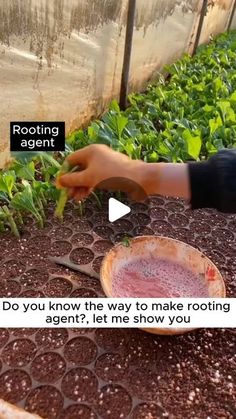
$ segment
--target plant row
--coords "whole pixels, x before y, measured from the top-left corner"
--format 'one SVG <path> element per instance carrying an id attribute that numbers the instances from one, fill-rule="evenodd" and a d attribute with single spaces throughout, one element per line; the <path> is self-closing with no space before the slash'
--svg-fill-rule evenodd
<path id="1" fill-rule="evenodd" d="M 55 215 L 62 219 L 65 206 L 68 199 L 68 194 L 66 190 L 58 191 L 55 186 L 55 179 L 59 172 L 66 172 L 71 169 L 63 162 L 66 154 L 92 143 L 103 143 L 135 159 L 142 159 L 148 162 L 166 161 L 171 162 L 206 159 L 220 149 L 236 147 L 236 31 L 230 33 L 221 35 L 206 46 L 201 46 L 194 58 L 186 55 L 174 64 L 165 68 L 166 78 L 160 75 L 157 83 L 148 87 L 146 92 L 142 94 L 133 94 L 129 96 L 130 105 L 125 111 L 121 111 L 116 101 L 112 101 L 108 112 L 103 115 L 101 119 L 91 122 L 87 129 L 76 131 L 67 138 L 66 152 L 53 156 L 49 153 L 16 153 L 16 158 L 9 168 L 0 172 L 0 231 L 10 230 L 19 238 L 21 227 L 24 222 L 24 215 L 31 214 L 42 228 L 46 219 L 45 212 L 49 202 L 56 202 Z M 80 215 L 83 211 L 83 206 L 79 204 L 78 209 Z M 98 205 L 101 206 L 98 196 L 95 195 Z"/>

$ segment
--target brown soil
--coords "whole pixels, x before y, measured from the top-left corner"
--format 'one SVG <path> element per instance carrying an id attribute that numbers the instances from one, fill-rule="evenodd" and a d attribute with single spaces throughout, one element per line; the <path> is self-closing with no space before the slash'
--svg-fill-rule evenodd
<path id="1" fill-rule="evenodd" d="M 108 239 L 112 236 L 114 232 L 113 232 L 112 228 L 111 228 L 107 226 L 99 225 L 100 226 L 95 226 L 95 228 L 93 230 L 98 236 L 103 238 Z"/>
<path id="2" fill-rule="evenodd" d="M 73 233 L 87 232 L 91 230 L 92 225 L 88 220 L 84 219 L 77 218 L 79 219 L 75 221 L 72 224 Z"/>
<path id="3" fill-rule="evenodd" d="M 16 281 L 10 280 L 8 281 L 1 281 L 0 294 L 0 298 L 11 298 L 19 296 L 19 295 L 21 291 L 21 287 L 19 283 Z"/>
<path id="4" fill-rule="evenodd" d="M 112 246 L 112 242 L 111 242 L 107 240 L 99 240 L 95 242 L 94 241 L 93 247 L 92 247 L 95 252 L 99 253 L 103 253 L 108 251 Z"/>
<path id="5" fill-rule="evenodd" d="M 1 279 L 5 280 L 12 279 L 19 276 L 20 275 L 24 272 L 25 268 L 25 264 L 21 262 L 22 261 L 15 259 L 11 259 L 13 260 L 9 260 L 3 263 L 1 267 L 0 278 Z"/>
<path id="6" fill-rule="evenodd" d="M 70 260 L 74 263 L 80 265 L 85 265 L 93 261 L 94 256 L 93 252 L 89 249 L 88 248 L 84 248 L 80 247 L 82 248 L 77 248 L 73 250 L 72 251 L 70 255 Z"/>
<path id="7" fill-rule="evenodd" d="M 30 371 L 33 378 L 38 381 L 42 383 L 53 383 L 59 379 L 64 375 L 66 368 L 66 364 L 64 360 L 58 353 L 52 352 L 48 352 L 39 355 L 33 360 L 31 366 Z"/>
<path id="8" fill-rule="evenodd" d="M 222 238 L 228 243 L 229 242 L 231 242 L 235 240 L 235 236 L 233 232 L 232 233 L 229 229 L 219 228 L 213 228 L 212 231 L 212 237 L 216 238 L 218 242 L 221 242 Z"/>
<path id="9" fill-rule="evenodd" d="M 192 221 L 190 225 L 190 230 L 196 232 L 198 234 L 204 233 L 206 235 L 210 233 L 211 231 L 211 226 L 207 223 L 204 221 L 200 221 L 201 220 L 197 221 Z"/>
<path id="10" fill-rule="evenodd" d="M 95 225 L 105 225 L 107 224 L 107 220 L 108 218 L 106 212 L 102 213 L 96 212 L 98 213 L 95 213 L 91 219 L 92 223 Z"/>
<path id="11" fill-rule="evenodd" d="M 55 297 L 60 298 L 65 297 L 69 295 L 72 289 L 72 285 L 70 281 L 62 277 L 52 278 L 45 286 L 44 289 L 44 293 L 46 297 Z"/>
<path id="12" fill-rule="evenodd" d="M 36 290 L 28 289 L 30 290 L 23 291 L 19 296 L 19 297 L 26 298 L 44 298 L 45 296 L 41 291 L 37 290 Z"/>
<path id="13" fill-rule="evenodd" d="M 121 329 L 113 329 L 107 328 L 105 329 L 97 329 L 95 332 L 95 340 L 99 346 L 106 350 L 112 351 L 112 350 L 116 351 L 125 348 L 127 341 L 127 332 Z"/>
<path id="14" fill-rule="evenodd" d="M 65 359 L 71 364 L 76 366 L 76 365 L 80 366 L 81 365 L 87 365 L 89 364 L 96 358 L 97 354 L 97 347 L 93 341 L 90 338 L 86 337 L 77 337 L 72 339 L 65 345 L 64 352 Z"/>
<path id="15" fill-rule="evenodd" d="M 46 235 L 42 234 L 38 236 L 36 236 L 36 235 L 30 239 L 29 240 L 29 244 L 31 249 L 36 249 L 37 251 L 43 249 L 41 250 L 46 250 L 46 248 L 49 248 L 51 244 L 51 238 Z"/>
<path id="16" fill-rule="evenodd" d="M 81 402 L 94 403 L 97 394 L 98 388 L 98 381 L 96 377 L 93 372 L 86 368 L 74 368 L 69 371 L 63 378 L 61 387 L 63 392 L 65 396 L 74 401 Z"/>
<path id="17" fill-rule="evenodd" d="M 119 232 L 129 233 L 132 229 L 133 228 L 133 224 L 128 220 L 124 219 L 119 219 L 113 223 L 113 227 L 114 231 L 118 233 Z M 145 213 L 144 215 L 143 213 L 144 217 L 146 217 Z"/>
<path id="18" fill-rule="evenodd" d="M 71 243 L 75 246 L 84 246 L 89 245 L 93 242 L 93 238 L 92 235 L 84 233 L 76 233 L 78 234 L 74 234 L 71 239 Z"/>
<path id="19" fill-rule="evenodd" d="M 166 417 L 168 417 L 168 413 L 161 407 L 153 403 L 141 403 L 136 406 L 132 413 L 131 419 L 148 419 L 146 418 L 152 419 Z M 165 416 L 163 414 L 164 412 Z"/>
<path id="20" fill-rule="evenodd" d="M 28 269 L 20 278 L 20 282 L 23 288 L 31 288 L 33 287 L 38 288 L 42 286 L 48 281 L 49 277 L 47 270 L 39 269 Z"/>
<path id="21" fill-rule="evenodd" d="M 66 241 L 56 241 L 54 242 L 53 242 L 51 247 L 50 250 L 50 255 L 53 256 L 59 257 L 60 256 L 64 256 L 68 254 L 69 254 L 72 249 L 72 246 L 70 242 Z"/>
<path id="22" fill-rule="evenodd" d="M 27 339 L 18 339 L 12 341 L 5 346 L 3 351 L 2 352 L 2 358 L 5 363 L 6 364 L 11 367 L 21 367 L 27 365 L 33 359 L 37 349 L 36 345 L 31 340 Z"/>
<path id="23" fill-rule="evenodd" d="M 28 393 L 31 388 L 32 382 L 30 377 L 27 373 L 22 370 L 18 369 L 12 369 L 8 370 L 1 374 L 0 379 L 0 390 L 1 398 L 11 403 L 15 403 L 19 402 L 26 397 Z"/>
<path id="24" fill-rule="evenodd" d="M 17 337 L 27 337 L 32 335 L 36 333 L 37 331 L 37 329 L 33 328 L 13 328 L 9 329 L 12 336 Z"/>
<path id="25" fill-rule="evenodd" d="M 92 409 L 85 405 L 81 404 L 75 404 L 73 405 L 72 405 L 63 410 L 62 414 L 60 415 L 60 419 L 79 419 L 77 418 L 86 419 L 97 419 L 97 415 L 92 411 Z"/>
<path id="26" fill-rule="evenodd" d="M 150 227 L 146 226 L 137 226 L 139 227 L 135 227 L 133 231 L 133 235 L 135 236 L 144 235 L 153 235 L 154 233 L 152 229 Z"/>
<path id="27" fill-rule="evenodd" d="M 97 297 L 97 293 L 92 289 L 82 288 L 78 289 L 76 289 L 76 290 L 72 292 L 70 296 L 73 298 L 95 298 Z"/>
<path id="28" fill-rule="evenodd" d="M 132 406 L 132 399 L 126 389 L 121 386 L 117 385 L 105 385 L 100 391 L 97 403 L 96 410 L 100 414 L 102 418 L 107 419 L 114 418 L 112 419 L 127 418 L 131 410 Z"/>
<path id="29" fill-rule="evenodd" d="M 145 226 L 150 224 L 151 220 L 149 216 L 147 214 L 143 213 L 137 213 L 133 215 L 132 216 L 132 222 L 138 224 L 138 225 L 142 225 Z"/>
<path id="30" fill-rule="evenodd" d="M 73 329 L 55 328 L 33 329 L 0 329 L 0 398 L 19 405 L 48 419 L 119 419 L 157 419 L 161 418 L 178 419 L 208 419 L 235 419 L 235 357 L 236 335 L 234 329 L 204 329 L 176 337 L 154 336 L 136 329 L 93 329 L 77 328 Z M 77 216 L 70 203 L 63 223 L 54 220 L 51 212 L 47 229 L 38 230 L 31 220 L 20 240 L 16 240 L 9 234 L 1 235 L 0 248 L 1 269 L 0 276 L 0 296 L 19 296 L 37 298 L 45 296 L 53 297 L 94 298 L 103 294 L 98 280 L 54 264 L 47 259 L 48 255 L 68 253 L 72 262 L 90 264 L 99 273 L 104 254 L 113 242 L 121 241 L 125 236 L 148 234 L 164 235 L 181 240 L 201 249 L 217 264 L 225 279 L 228 296 L 236 297 L 236 240 L 236 216 L 220 214 L 213 210 L 190 211 L 181 201 L 156 197 L 151 200 L 152 221 L 146 226 L 141 224 L 150 214 L 144 204 L 135 203 L 130 216 L 112 224 L 108 224 L 106 211 L 96 210 L 96 204 L 92 206 L 93 215 Z"/>
<path id="31" fill-rule="evenodd" d="M 148 211 L 149 208 L 148 205 L 141 203 L 133 203 L 132 206 L 132 213 L 133 211 L 136 212 L 144 212 Z"/>
<path id="32" fill-rule="evenodd" d="M 68 333 L 66 329 L 41 329 L 39 330 L 38 330 L 35 336 L 35 340 L 38 346 L 41 347 L 49 349 L 56 349 L 61 347 L 67 342 L 68 338 Z"/>
<path id="33" fill-rule="evenodd" d="M 103 260 L 103 256 L 99 257 L 97 257 L 97 258 L 93 260 L 92 264 L 92 268 L 93 268 L 95 272 L 99 273 L 100 271 L 101 265 Z"/>
<path id="34" fill-rule="evenodd" d="M 188 221 L 187 217 L 179 213 L 176 213 L 169 215 L 168 220 L 173 226 L 174 227 L 185 227 L 188 222 Z"/>
<path id="35" fill-rule="evenodd" d="M 152 230 L 157 234 L 162 235 L 166 235 L 170 234 L 173 230 L 172 225 L 169 223 L 165 221 L 159 220 L 155 220 L 157 221 L 152 221 L 151 226 Z"/>
<path id="36" fill-rule="evenodd" d="M 115 382 L 120 381 L 123 379 L 128 368 L 128 361 L 119 354 L 109 353 L 105 353 L 98 358 L 96 362 L 95 369 L 97 376 L 107 382 Z"/>
<path id="37" fill-rule="evenodd" d="M 154 207 L 150 209 L 150 213 L 151 217 L 155 220 L 157 219 L 161 219 L 161 220 L 166 218 L 168 215 L 168 211 L 166 209 L 155 207 Z"/>
<path id="38" fill-rule="evenodd" d="M 54 386 L 42 385 L 44 386 L 37 387 L 32 390 L 27 397 L 25 404 L 25 409 L 33 413 L 36 413 L 44 418 L 51 419 L 56 419 L 60 414 L 63 408 L 63 397 L 60 391 L 58 391 Z"/>
<path id="39" fill-rule="evenodd" d="M 179 202 L 172 201 L 168 202 L 165 206 L 166 210 L 172 212 L 179 212 L 184 211 L 184 204 L 183 204 Z"/>
<path id="40" fill-rule="evenodd" d="M 53 230 L 50 235 L 52 239 L 57 240 L 61 240 L 68 239 L 73 233 L 72 229 L 69 228 L 64 226 L 60 226 L 54 229 Z"/>
<path id="41" fill-rule="evenodd" d="M 127 234 L 121 233 L 119 233 L 113 237 L 112 238 L 113 243 L 116 244 L 114 243 L 119 243 L 128 238 L 134 237 L 133 236 L 133 234 L 131 233 Z M 143 231 L 143 228 L 142 229 Z"/>
<path id="42" fill-rule="evenodd" d="M 7 329 L 2 329 L 4 328 L 0 329 L 0 348 L 2 348 L 7 342 L 9 338 L 9 333 Z"/>
<path id="43" fill-rule="evenodd" d="M 165 200 L 161 198 L 157 197 L 151 197 L 150 200 L 150 206 L 153 207 L 159 207 L 165 204 Z"/>

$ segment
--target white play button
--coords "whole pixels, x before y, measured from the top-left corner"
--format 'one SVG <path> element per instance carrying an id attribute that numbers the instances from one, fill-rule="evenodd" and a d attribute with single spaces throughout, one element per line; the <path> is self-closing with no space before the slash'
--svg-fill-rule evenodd
<path id="1" fill-rule="evenodd" d="M 130 207 L 122 203 L 116 199 L 114 198 L 109 198 L 108 213 L 109 222 L 113 222 L 121 218 L 131 212 L 131 211 Z"/>

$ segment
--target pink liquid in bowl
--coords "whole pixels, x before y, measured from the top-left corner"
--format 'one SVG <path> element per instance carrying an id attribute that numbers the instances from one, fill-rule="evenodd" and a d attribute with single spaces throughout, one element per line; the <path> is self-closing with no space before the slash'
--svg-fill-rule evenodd
<path id="1" fill-rule="evenodd" d="M 113 276 L 112 291 L 114 297 L 146 298 L 157 298 L 194 297 L 205 298 L 209 297 L 208 288 L 203 278 L 190 271 L 190 270 L 178 263 L 164 259 L 140 258 L 130 262 L 128 262 Z"/>

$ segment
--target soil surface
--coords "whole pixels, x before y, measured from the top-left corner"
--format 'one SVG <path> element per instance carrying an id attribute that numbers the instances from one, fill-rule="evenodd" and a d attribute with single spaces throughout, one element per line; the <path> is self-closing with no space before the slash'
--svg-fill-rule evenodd
<path id="1" fill-rule="evenodd" d="M 236 329 L 202 329 L 177 337 L 157 336 L 133 329 L 53 329 L 0 329 L 0 398 L 20 406 L 47 419 L 156 419 L 160 418 L 179 419 L 236 419 L 236 350 Z M 135 204 L 133 213 L 112 224 L 107 221 L 106 211 L 97 209 L 92 203 L 86 203 L 87 209 L 83 217 L 69 204 L 62 225 L 53 219 L 53 212 L 49 208 L 46 228 L 41 231 L 36 228 L 30 219 L 26 224 L 20 241 L 7 234 L 1 235 L 0 248 L 1 276 L 1 297 L 74 297 L 95 298 L 104 295 L 97 280 L 56 265 L 47 259 L 48 256 L 64 256 L 76 263 L 91 264 L 98 273 L 105 252 L 115 243 L 125 237 L 143 234 L 164 235 L 182 240 L 200 249 L 214 261 L 225 278 L 228 297 L 236 297 L 236 216 L 220 214 L 212 210 L 191 212 L 182 201 L 156 197 L 151 200 L 150 209 L 144 204 Z"/>

